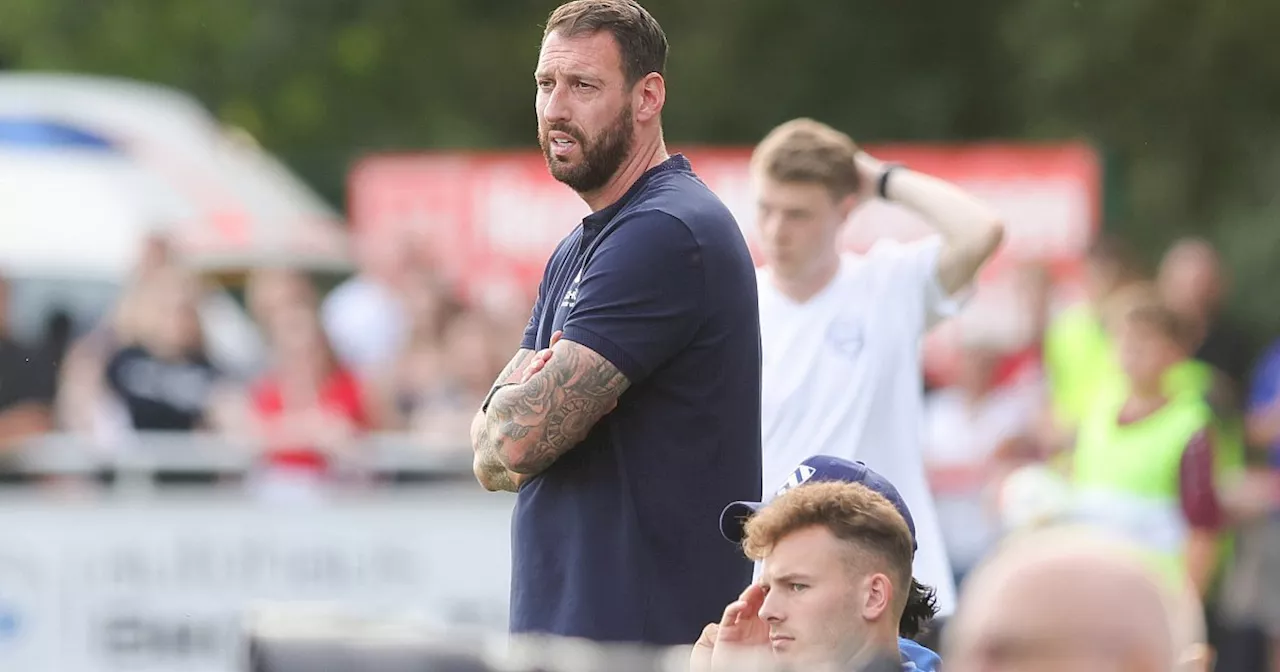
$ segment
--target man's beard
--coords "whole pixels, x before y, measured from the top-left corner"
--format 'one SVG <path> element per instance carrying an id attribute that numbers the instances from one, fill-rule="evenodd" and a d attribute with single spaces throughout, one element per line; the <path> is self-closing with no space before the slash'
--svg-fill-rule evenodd
<path id="1" fill-rule="evenodd" d="M 539 133 L 539 141 L 552 176 L 578 193 L 592 192 L 604 187 L 616 173 L 631 150 L 634 138 L 634 129 L 631 122 L 632 108 L 628 103 L 612 124 L 590 140 L 584 137 L 580 130 L 564 124 L 556 124 Z M 581 152 L 581 161 L 572 165 L 553 156 L 548 135 L 552 131 L 563 132 L 573 137 Z"/>

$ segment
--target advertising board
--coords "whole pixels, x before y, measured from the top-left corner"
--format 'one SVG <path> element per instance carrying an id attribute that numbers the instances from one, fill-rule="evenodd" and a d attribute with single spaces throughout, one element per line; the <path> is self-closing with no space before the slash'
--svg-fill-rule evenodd
<path id="1" fill-rule="evenodd" d="M 240 669 L 243 618 L 256 605 L 280 603 L 338 607 L 359 613 L 415 614 L 425 620 L 505 630 L 510 568 L 509 525 L 513 498 L 466 489 L 405 498 L 385 498 L 327 506 L 271 506 L 227 499 L 202 498 L 174 502 L 152 499 L 132 503 L 98 502 L 81 506 L 56 503 L 6 503 L 0 506 L 0 523 L 7 532 L 0 549 L 0 669 L 75 672 L 235 672 Z"/>
<path id="2" fill-rule="evenodd" d="M 590 211 L 578 197 L 549 176 L 543 159 L 536 151 L 519 152 L 450 152 L 370 156 L 353 168 L 349 185 L 350 220 L 356 236 L 392 236 L 408 239 L 423 256 L 474 296 L 520 290 L 530 303 L 545 264 L 556 243 Z M 995 339 L 1016 342 L 1025 330 L 1018 307 L 1018 268 L 1042 264 L 1068 294 L 1078 277 L 1080 256 L 1095 233 L 1100 217 L 1100 167 L 1095 151 L 1079 144 L 1045 145 L 980 144 L 976 145 L 887 145 L 867 148 L 875 155 L 954 182 L 994 206 L 1006 223 L 1006 242 L 978 282 L 978 291 L 965 310 L 969 319 L 944 325 L 932 333 L 926 348 L 927 365 L 936 373 L 945 374 L 954 357 L 961 322 Z M 732 211 L 750 243 L 755 239 L 755 211 L 748 167 L 750 149 L 693 147 L 682 150 L 698 174 Z M 931 234 L 928 225 L 902 207 L 876 201 L 854 211 L 842 241 L 846 250 L 863 251 L 881 237 L 907 241 Z"/>

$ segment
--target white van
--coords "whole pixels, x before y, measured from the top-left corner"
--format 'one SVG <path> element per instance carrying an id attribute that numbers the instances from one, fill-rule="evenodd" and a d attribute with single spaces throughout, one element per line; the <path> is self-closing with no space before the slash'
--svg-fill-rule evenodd
<path id="1" fill-rule="evenodd" d="M 221 274 L 270 265 L 284 265 L 311 271 L 344 272 L 349 266 L 347 238 L 339 214 L 244 133 L 227 130 L 192 97 L 172 89 L 128 80 L 65 74 L 0 72 L 0 271 L 11 283 L 11 324 L 17 338 L 37 340 L 54 311 L 66 311 L 81 334 L 109 310 L 149 234 L 162 231 L 174 243 L 182 259 L 200 271 Z M 203 319 L 213 356 L 234 370 L 260 357 L 255 330 L 230 296 L 213 296 Z"/>

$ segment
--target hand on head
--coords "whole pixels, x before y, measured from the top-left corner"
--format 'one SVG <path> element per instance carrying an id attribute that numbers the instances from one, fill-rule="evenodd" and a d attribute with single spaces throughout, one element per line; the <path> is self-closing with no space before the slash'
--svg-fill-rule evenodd
<path id="1" fill-rule="evenodd" d="M 863 151 L 858 151 L 855 155 L 855 164 L 858 176 L 858 197 L 860 202 L 866 203 L 878 197 L 878 183 L 885 168 L 885 163 Z"/>
<path id="2" fill-rule="evenodd" d="M 737 600 L 726 607 L 720 623 L 711 623 L 705 626 L 692 651 L 689 668 L 691 672 L 707 672 L 725 670 L 748 670 L 771 663 L 773 659 L 770 640 L 770 627 L 759 615 L 765 596 L 765 590 L 762 585 L 752 584 L 741 594 Z"/>

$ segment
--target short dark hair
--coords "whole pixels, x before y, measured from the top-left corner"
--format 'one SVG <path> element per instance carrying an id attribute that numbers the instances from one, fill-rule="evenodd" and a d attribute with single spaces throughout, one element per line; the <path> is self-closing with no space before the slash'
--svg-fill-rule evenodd
<path id="1" fill-rule="evenodd" d="M 1127 323 L 1148 328 L 1183 347 L 1187 347 L 1190 340 L 1189 328 L 1184 319 L 1176 312 L 1163 303 L 1154 301 L 1137 303 L 1129 307 L 1124 317 Z"/>
<path id="2" fill-rule="evenodd" d="M 754 150 L 751 158 L 752 168 L 767 178 L 785 183 L 816 184 L 825 187 L 834 199 L 839 200 L 857 192 L 862 186 L 855 162 L 859 148 L 850 136 L 828 125 L 809 118 L 799 118 L 784 123 L 770 131 Z"/>
<path id="3" fill-rule="evenodd" d="M 1137 252 L 1125 239 L 1109 234 L 1102 234 L 1090 243 L 1085 252 L 1085 258 L 1087 262 L 1107 270 L 1115 279 L 1117 287 L 1140 281 L 1149 275 Z"/>
<path id="4" fill-rule="evenodd" d="M 624 73 L 628 83 L 632 84 L 650 73 L 665 74 L 668 49 L 668 43 L 665 33 L 654 17 L 638 3 L 633 0 L 573 0 L 558 7 L 549 15 L 542 40 L 556 30 L 566 37 L 588 36 L 601 31 L 608 31 L 618 44 Z"/>
<path id="5" fill-rule="evenodd" d="M 885 497 L 861 484 L 832 481 L 805 484 L 785 492 L 748 520 L 742 547 L 749 558 L 759 560 L 766 558 L 783 538 L 802 529 L 818 526 L 825 528 L 835 537 L 854 548 L 879 560 L 879 564 L 887 570 L 894 588 L 893 606 L 900 615 L 909 601 L 913 555 L 913 543 L 911 533 L 902 515 Z"/>
<path id="6" fill-rule="evenodd" d="M 937 615 L 936 592 L 933 588 L 920 583 L 913 578 L 908 595 L 906 607 L 899 621 L 899 635 L 906 638 L 914 639 L 925 631 L 925 627 Z"/>

